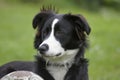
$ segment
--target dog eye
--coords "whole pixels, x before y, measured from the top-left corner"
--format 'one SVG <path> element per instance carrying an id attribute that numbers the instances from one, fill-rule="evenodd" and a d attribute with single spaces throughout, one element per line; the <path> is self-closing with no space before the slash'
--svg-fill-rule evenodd
<path id="1" fill-rule="evenodd" d="M 46 31 L 45 31 L 43 32 L 43 36 L 45 36 L 49 33 Z"/>
<path id="2" fill-rule="evenodd" d="M 62 31 L 56 31 L 56 35 L 61 35 L 65 33 Z"/>
<path id="3" fill-rule="evenodd" d="M 43 37 L 46 37 L 49 33 L 49 28 L 47 28 L 47 29 L 43 31 Z"/>

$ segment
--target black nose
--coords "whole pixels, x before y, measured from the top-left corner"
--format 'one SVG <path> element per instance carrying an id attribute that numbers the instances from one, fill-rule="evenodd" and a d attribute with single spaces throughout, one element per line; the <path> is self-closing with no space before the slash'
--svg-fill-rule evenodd
<path id="1" fill-rule="evenodd" d="M 42 54 L 46 52 L 46 50 L 47 52 L 49 48 L 47 44 L 44 44 L 40 46 L 39 49 L 40 53 Z"/>

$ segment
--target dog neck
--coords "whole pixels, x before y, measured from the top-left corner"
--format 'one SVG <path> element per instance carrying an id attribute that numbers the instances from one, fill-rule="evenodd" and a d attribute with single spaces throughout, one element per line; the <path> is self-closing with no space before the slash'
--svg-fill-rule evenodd
<path id="1" fill-rule="evenodd" d="M 77 62 L 79 62 L 75 60 L 78 59 L 79 59 L 81 55 L 80 56 L 81 52 L 80 49 L 75 49 L 77 50 L 73 50 L 65 51 L 68 53 L 60 58 L 48 59 L 50 60 L 45 59 L 41 56 L 37 56 L 38 68 L 41 69 L 46 69 L 55 80 L 63 80 L 70 67 Z"/>
<path id="2" fill-rule="evenodd" d="M 50 74 L 54 77 L 55 80 L 63 80 L 65 75 L 66 75 L 67 72 L 74 62 L 75 55 L 78 53 L 78 49 L 74 49 L 76 50 L 67 50 L 65 54 L 66 55 L 64 55 L 61 57 L 56 57 L 58 58 L 48 60 L 48 62 L 46 62 L 46 68 Z"/>

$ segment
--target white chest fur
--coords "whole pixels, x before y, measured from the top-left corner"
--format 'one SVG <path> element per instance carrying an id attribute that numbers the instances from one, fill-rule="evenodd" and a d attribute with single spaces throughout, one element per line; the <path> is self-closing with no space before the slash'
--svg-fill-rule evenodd
<path id="1" fill-rule="evenodd" d="M 67 68 L 65 67 L 57 67 L 49 66 L 51 67 L 47 67 L 47 69 L 54 78 L 56 80 L 63 80 L 67 71 Z"/>
<path id="2" fill-rule="evenodd" d="M 54 58 L 56 59 L 49 59 L 47 60 L 53 64 L 55 63 L 56 65 L 56 63 L 59 64 L 63 64 L 66 66 L 59 67 L 61 66 L 47 66 L 47 69 L 49 73 L 53 76 L 55 80 L 64 80 L 64 78 L 68 70 L 71 66 L 73 61 L 74 61 L 74 58 L 76 54 L 78 51 L 78 49 L 73 49 L 75 50 L 69 50 L 65 51 L 63 56 L 61 57 L 56 58 L 58 59 Z M 66 65 L 66 63 L 70 64 L 68 65 Z"/>

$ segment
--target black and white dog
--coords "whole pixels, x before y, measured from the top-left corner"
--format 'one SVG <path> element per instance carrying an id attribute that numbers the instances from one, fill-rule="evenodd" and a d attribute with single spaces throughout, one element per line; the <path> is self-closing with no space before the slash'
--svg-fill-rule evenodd
<path id="1" fill-rule="evenodd" d="M 16 61 L 8 63 L 0 67 L 0 78 L 9 73 L 14 71 L 23 70 L 31 71 L 38 74 L 39 75 L 45 80 L 88 80 L 88 68 L 87 70 L 88 65 L 87 62 L 88 62 L 84 57 L 84 52 L 86 47 L 87 49 L 87 38 L 86 40 L 87 35 L 89 35 L 91 30 L 88 24 L 85 19 L 82 15 L 63 14 L 58 14 L 51 8 L 43 8 L 40 13 L 39 13 L 34 17 L 33 22 L 33 28 L 38 30 L 35 37 L 34 46 L 36 50 L 37 48 L 38 54 L 36 57 L 37 60 L 33 62 L 28 62 Z"/>

